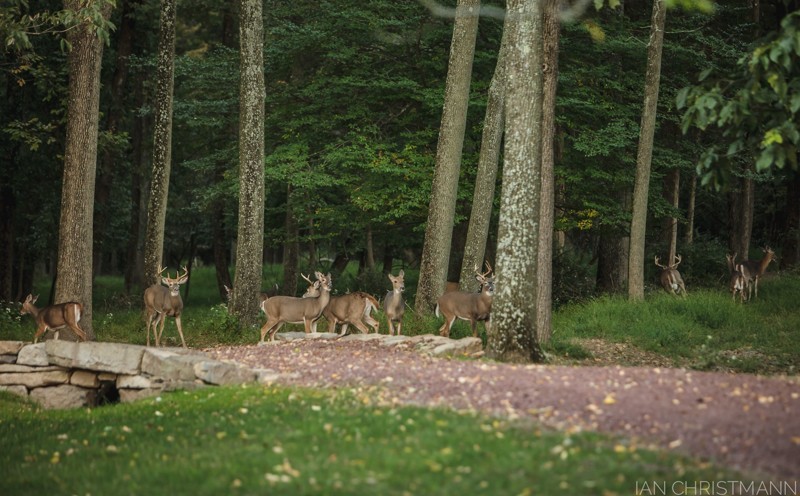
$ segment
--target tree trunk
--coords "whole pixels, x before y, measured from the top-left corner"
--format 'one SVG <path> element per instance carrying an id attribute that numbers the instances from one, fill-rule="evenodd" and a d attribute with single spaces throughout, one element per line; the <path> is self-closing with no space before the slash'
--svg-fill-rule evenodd
<path id="1" fill-rule="evenodd" d="M 130 217 L 126 253 L 127 262 L 124 279 L 125 294 L 130 294 L 134 285 L 143 286 L 143 243 L 144 235 L 143 228 L 146 224 L 145 190 L 144 175 L 145 163 L 144 138 L 147 119 L 141 116 L 135 116 L 133 122 L 131 142 L 132 165 L 130 199 Z M 144 80 L 143 74 L 138 74 L 134 86 L 134 100 L 138 108 L 144 105 L 144 94 L 143 90 Z"/>
<path id="2" fill-rule="evenodd" d="M 374 253 L 373 234 L 372 227 L 368 225 L 366 229 L 366 244 L 365 265 L 368 271 L 373 271 L 375 267 L 375 258 Z"/>
<path id="3" fill-rule="evenodd" d="M 626 280 L 628 275 L 627 271 L 628 265 L 628 239 L 615 233 L 604 233 L 601 234 L 598 246 L 596 281 L 596 288 L 603 293 L 616 294 L 624 292 Z"/>
<path id="4" fill-rule="evenodd" d="M 55 286 L 55 302 L 77 301 L 84 306 L 80 325 L 90 339 L 94 339 L 92 320 L 92 256 L 93 236 L 92 229 L 99 121 L 100 78 L 103 43 L 88 21 L 68 31 L 67 36 L 73 50 L 68 54 L 69 82 L 66 139 L 59 231 L 57 272 L 58 276 Z M 78 10 L 82 4 L 76 0 L 65 0 L 65 10 Z M 104 4 L 101 15 L 106 19 L 110 16 L 111 4 Z M 75 338 L 70 331 L 62 331 L 61 336 Z"/>
<path id="5" fill-rule="evenodd" d="M 691 245 L 693 242 L 694 226 L 695 210 L 697 178 L 695 174 L 692 174 L 687 209 L 687 222 L 684 240 L 686 245 Z"/>
<path id="6" fill-rule="evenodd" d="M 415 304 L 416 311 L 421 314 L 430 314 L 438 298 L 444 291 L 451 245 L 456 203 L 457 190 L 469 99 L 469 92 L 480 6 L 480 0 L 459 0 L 457 6 L 447 76 L 441 125 L 437 147 L 436 166 L 434 174 L 420 270 L 420 275 Z"/>
<path id="7" fill-rule="evenodd" d="M 668 172 L 664 178 L 663 191 L 664 198 L 675 210 L 679 207 L 680 169 L 674 168 Z M 667 257 L 668 262 L 667 265 L 671 265 L 674 261 L 677 250 L 677 236 L 678 226 L 676 217 L 672 216 L 664 219 L 663 230 L 664 242 L 667 247 L 668 256 Z"/>
<path id="8" fill-rule="evenodd" d="M 144 277 L 145 287 L 159 283 L 159 274 L 162 267 L 163 245 L 171 165 L 172 116 L 173 104 L 175 35 L 175 0 L 161 0 L 160 32 L 156 78 L 155 122 L 152 172 L 147 225 L 145 238 Z"/>
<path id="9" fill-rule="evenodd" d="M 264 59 L 263 55 L 264 37 L 262 10 L 262 0 L 243 0 L 240 5 L 240 121 L 239 156 L 240 168 L 239 181 L 240 185 L 237 260 L 231 311 L 238 318 L 241 327 L 250 327 L 258 324 L 263 260 L 264 220 L 264 135 L 265 101 Z"/>
<path id="10" fill-rule="evenodd" d="M 464 291 L 473 291 L 475 284 L 475 270 L 481 270 L 484 263 L 494 201 L 499 159 L 504 126 L 505 76 L 505 60 L 507 56 L 507 31 L 504 31 L 499 51 L 495 70 L 488 90 L 487 103 L 473 199 L 459 281 L 459 290 Z"/>
<path id="11" fill-rule="evenodd" d="M 13 190 L 10 184 L 10 177 L 6 177 L 6 171 L 5 166 L 0 166 L 0 246 L 5 247 L 0 253 L 0 301 L 13 301 L 12 287 L 13 275 L 14 249 L 14 235 L 13 222 L 15 206 L 15 199 Z"/>
<path id="12" fill-rule="evenodd" d="M 640 300 L 644 298 L 644 258 L 648 196 L 657 106 L 660 81 L 661 63 L 666 10 L 663 0 L 654 0 L 651 23 L 650 40 L 648 44 L 647 65 L 643 111 L 641 120 L 633 198 L 630 240 L 628 295 L 631 300 Z"/>
<path id="13" fill-rule="evenodd" d="M 505 107 L 506 131 L 496 267 L 496 287 L 492 312 L 492 323 L 486 349 L 489 358 L 512 362 L 540 361 L 543 356 L 537 340 L 537 304 L 539 216 L 541 193 L 542 121 L 543 89 L 543 30 L 542 3 L 534 0 L 509 0 L 504 29 L 508 30 L 507 82 Z"/>
<path id="14" fill-rule="evenodd" d="M 293 212 L 292 189 L 290 185 L 287 190 L 287 198 L 285 226 L 286 226 L 286 237 L 283 256 L 284 277 L 282 287 L 282 294 L 292 296 L 296 294 L 297 290 L 297 280 L 299 269 L 298 265 L 299 261 L 299 245 L 298 241 L 299 233 L 298 224 Z"/>
<path id="15" fill-rule="evenodd" d="M 729 195 L 729 220 L 730 224 L 729 245 L 730 251 L 739 255 L 740 260 L 745 260 L 749 258 L 749 252 L 751 241 L 754 204 L 754 184 L 752 179 L 748 177 L 741 177 L 738 181 L 739 189 L 732 191 Z"/>
<path id="16" fill-rule="evenodd" d="M 542 118 L 542 146 L 541 197 L 539 221 L 537 301 L 537 340 L 539 344 L 549 341 L 552 333 L 553 239 L 555 215 L 555 153 L 554 149 L 555 139 L 555 113 L 558 73 L 558 51 L 560 26 L 559 15 L 559 0 L 546 0 L 543 5 L 543 46 L 544 60 Z"/>

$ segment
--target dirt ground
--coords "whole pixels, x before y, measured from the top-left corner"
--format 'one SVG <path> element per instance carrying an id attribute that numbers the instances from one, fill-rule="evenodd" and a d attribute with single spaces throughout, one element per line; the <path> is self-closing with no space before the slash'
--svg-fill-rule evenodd
<path id="1" fill-rule="evenodd" d="M 231 360 L 285 374 L 281 384 L 314 387 L 375 387 L 382 401 L 421 406 L 442 406 L 517 419 L 533 419 L 556 429 L 586 429 L 633 438 L 641 442 L 735 468 L 764 479 L 796 481 L 800 476 L 800 381 L 795 377 L 769 377 L 671 368 L 663 358 L 646 353 L 631 354 L 631 350 L 600 342 L 586 344 L 596 357 L 593 365 L 511 365 L 482 360 L 434 358 L 401 346 L 385 346 L 373 341 L 301 340 L 258 346 L 223 347 L 206 350 L 216 358 Z M 615 354 L 625 354 L 627 364 L 640 362 L 640 366 L 614 367 Z"/>

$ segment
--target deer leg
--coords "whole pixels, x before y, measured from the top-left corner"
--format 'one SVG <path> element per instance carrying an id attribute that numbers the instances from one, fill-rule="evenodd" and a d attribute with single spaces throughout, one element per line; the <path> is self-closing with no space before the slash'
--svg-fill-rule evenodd
<path id="1" fill-rule="evenodd" d="M 473 319 L 471 319 L 470 322 L 473 334 L 473 337 L 477 337 L 477 322 Z"/>
<path id="2" fill-rule="evenodd" d="M 387 318 L 387 322 L 389 329 L 389 336 L 394 335 L 394 326 L 392 321 L 391 318 Z"/>
<path id="3" fill-rule="evenodd" d="M 403 320 L 401 320 L 397 322 L 397 334 L 398 336 L 401 335 L 402 321 Z"/>
<path id="4" fill-rule="evenodd" d="M 84 342 L 88 340 L 88 337 L 86 333 L 79 327 L 77 323 L 68 323 L 68 325 L 73 332 Z"/>
<path id="5" fill-rule="evenodd" d="M 160 313 L 160 323 L 157 335 L 156 336 L 156 341 L 155 345 L 156 347 L 160 347 L 160 343 L 164 328 L 166 320 L 167 315 L 162 313 L 161 315 Z"/>
<path id="6" fill-rule="evenodd" d="M 181 341 L 183 348 L 187 348 L 182 330 L 181 319 L 180 315 L 177 315 L 175 319 L 178 331 Z"/>
<path id="7" fill-rule="evenodd" d="M 42 325 L 38 327 L 36 332 L 34 336 L 34 343 L 35 345 L 38 341 L 38 340 L 42 335 L 46 331 L 47 327 L 46 325 Z"/>
<path id="8" fill-rule="evenodd" d="M 445 320 L 442 326 L 440 327 L 439 332 L 441 336 L 449 337 L 451 328 L 456 318 L 454 315 L 452 319 L 446 316 L 445 315 Z"/>
<path id="9" fill-rule="evenodd" d="M 374 330 L 376 334 L 379 334 L 379 322 L 371 317 L 369 314 L 365 314 L 364 319 L 367 325 L 371 326 Z"/>
<path id="10" fill-rule="evenodd" d="M 272 328 L 276 326 L 277 322 L 277 320 L 270 317 L 262 328 L 261 331 L 261 335 L 260 342 L 264 343 L 264 339 L 266 335 Z M 269 339 L 272 340 L 272 334 Z"/>
<path id="11" fill-rule="evenodd" d="M 362 334 L 369 334 L 369 330 L 363 322 L 359 320 L 357 320 L 353 322 L 354 326 L 361 331 Z M 347 324 L 346 322 L 343 327 L 346 328 Z"/>

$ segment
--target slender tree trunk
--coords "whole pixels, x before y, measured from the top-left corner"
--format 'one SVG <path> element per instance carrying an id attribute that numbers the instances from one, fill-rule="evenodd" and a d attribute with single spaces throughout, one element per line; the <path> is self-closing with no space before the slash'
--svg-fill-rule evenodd
<path id="1" fill-rule="evenodd" d="M 696 196 L 696 189 L 697 179 L 696 175 L 692 174 L 690 186 L 689 197 L 687 208 L 687 223 L 684 240 L 686 245 L 691 245 L 693 242 L 695 210 Z"/>
<path id="2" fill-rule="evenodd" d="M 542 118 L 542 155 L 540 225 L 538 245 L 537 320 L 537 340 L 539 344 L 549 341 L 552 331 L 553 239 L 555 216 L 555 153 L 554 149 L 555 139 L 555 113 L 558 73 L 558 50 L 560 29 L 559 12 L 559 0 L 545 0 L 543 6 L 543 36 L 544 60 Z"/>
<path id="3" fill-rule="evenodd" d="M 366 255 L 365 266 L 369 271 L 373 271 L 375 267 L 375 258 L 374 253 L 373 234 L 372 227 L 368 225 L 366 229 Z"/>
<path id="4" fill-rule="evenodd" d="M 284 277 L 282 287 L 282 294 L 287 295 L 295 295 L 297 291 L 297 280 L 299 269 L 299 242 L 298 244 L 299 233 L 298 224 L 293 212 L 292 189 L 290 185 L 287 189 L 287 199 L 285 224 L 286 232 L 286 237 L 283 256 Z"/>
<path id="5" fill-rule="evenodd" d="M 630 238 L 628 293 L 630 300 L 640 300 L 644 298 L 644 261 L 648 195 L 656 117 L 660 81 L 661 63 L 666 10 L 663 0 L 654 0 L 651 23 L 650 40 L 648 46 L 647 65 L 643 111 L 641 120 L 633 198 Z"/>
<path id="6" fill-rule="evenodd" d="M 677 167 L 668 172 L 664 179 L 664 186 L 663 191 L 664 199 L 676 210 L 679 205 L 680 171 Z M 668 255 L 667 259 L 669 264 L 673 264 L 677 250 L 677 242 L 678 226 L 676 217 L 672 216 L 664 219 L 664 242 L 667 247 Z"/>
<path id="7" fill-rule="evenodd" d="M 473 199 L 459 281 L 459 290 L 464 291 L 473 291 L 475 284 L 475 270 L 481 270 L 486 256 L 486 246 L 488 238 L 494 201 L 499 159 L 504 126 L 505 77 L 505 60 L 507 56 L 507 32 L 504 30 L 502 38 L 495 70 L 488 91 L 487 103 Z"/>
<path id="8" fill-rule="evenodd" d="M 6 170 L 5 166 L 0 166 L 0 246 L 6 247 L 0 251 L 0 301 L 13 301 L 12 290 L 14 251 L 14 237 L 13 221 L 15 208 L 16 206 L 14 193 L 10 183 L 10 177 L 6 175 Z"/>
<path id="9" fill-rule="evenodd" d="M 752 179 L 748 177 L 741 177 L 738 181 L 739 188 L 729 194 L 729 220 L 731 227 L 730 232 L 729 247 L 732 252 L 737 253 L 742 260 L 748 259 L 751 241 L 754 205 L 754 183 Z"/>
<path id="10" fill-rule="evenodd" d="M 237 316 L 242 327 L 257 325 L 259 320 L 259 296 L 261 285 L 263 262 L 264 215 L 264 133 L 265 99 L 264 62 L 263 54 L 264 40 L 262 9 L 262 0 L 243 0 L 240 5 L 240 126 L 239 151 L 240 171 L 239 216 L 237 254 L 233 297 L 231 303 L 232 313 Z"/>
<path id="11" fill-rule="evenodd" d="M 85 22 L 66 34 L 73 48 L 68 56 L 69 76 L 69 90 L 67 116 L 66 143 L 59 229 L 57 279 L 55 286 L 55 302 L 77 301 L 83 305 L 83 314 L 80 325 L 90 339 L 94 339 L 92 320 L 92 256 L 93 236 L 92 229 L 99 121 L 100 79 L 103 43 L 89 23 Z M 78 10 L 82 4 L 76 0 L 65 0 L 66 10 Z M 106 20 L 110 16 L 111 4 L 104 4 L 102 14 Z M 70 336 L 72 331 L 64 331 L 61 336 Z"/>
<path id="12" fill-rule="evenodd" d="M 146 160 L 144 146 L 144 140 L 146 121 L 145 117 L 135 116 L 133 122 L 133 127 L 131 141 L 132 166 L 131 177 L 130 204 L 130 217 L 126 253 L 127 262 L 124 279 L 125 292 L 129 295 L 134 285 L 143 286 L 144 282 L 142 277 L 144 272 L 143 253 L 144 227 L 146 226 L 145 185 L 144 173 Z M 137 107 L 143 106 L 145 102 L 143 89 L 144 81 L 144 76 L 140 73 L 136 76 L 134 84 L 134 100 Z"/>
<path id="13" fill-rule="evenodd" d="M 787 197 L 785 235 L 781 256 L 779 260 L 781 269 L 787 269 L 795 267 L 800 263 L 800 172 L 795 171 L 792 178 L 787 181 Z"/>
<path id="14" fill-rule="evenodd" d="M 162 265 L 165 225 L 171 165 L 172 120 L 174 76 L 175 31 L 175 0 L 161 0 L 160 31 L 156 77 L 155 125 L 154 134 L 153 163 L 145 240 L 144 275 L 145 286 L 159 283 L 159 275 Z"/>
<path id="15" fill-rule="evenodd" d="M 542 2 L 531 0 L 509 0 L 505 27 L 509 32 L 506 101 L 506 132 L 496 268 L 496 290 L 493 303 L 491 328 L 488 333 L 487 354 L 489 358 L 512 362 L 540 361 L 543 356 L 537 340 L 538 263 L 539 213 L 541 198 L 542 119 L 543 91 L 543 27 Z"/>
<path id="16" fill-rule="evenodd" d="M 628 248 L 628 238 L 621 236 L 617 233 L 610 232 L 601 234 L 598 246 L 596 281 L 596 286 L 598 290 L 604 293 L 614 294 L 623 293 L 624 291 L 627 278 Z"/>
<path id="17" fill-rule="evenodd" d="M 480 6 L 480 0 L 459 0 L 457 4 L 446 84 L 442 119 L 437 148 L 436 165 L 434 173 L 428 217 L 415 304 L 416 312 L 423 314 L 430 313 L 445 287 L 455 214 L 456 200 L 469 97 L 469 92 Z"/>

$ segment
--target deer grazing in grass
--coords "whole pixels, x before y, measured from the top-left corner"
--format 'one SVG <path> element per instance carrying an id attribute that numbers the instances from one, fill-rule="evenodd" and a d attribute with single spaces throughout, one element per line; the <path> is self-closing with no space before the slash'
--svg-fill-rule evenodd
<path id="1" fill-rule="evenodd" d="M 389 335 L 395 335 L 395 323 L 397 335 L 401 335 L 402 323 L 405 307 L 405 302 L 402 295 L 405 288 L 404 283 L 404 271 L 401 269 L 397 276 L 390 274 L 387 275 L 392 284 L 393 288 L 385 297 L 383 303 L 383 308 L 386 315 L 389 331 Z"/>
<path id="2" fill-rule="evenodd" d="M 349 324 L 353 325 L 365 334 L 370 334 L 367 325 L 372 327 L 376 333 L 379 333 L 379 322 L 371 317 L 371 312 L 378 308 L 378 302 L 374 297 L 366 293 L 359 291 L 343 295 L 330 297 L 330 301 L 323 311 L 323 315 L 329 324 L 329 332 L 336 332 L 336 327 L 339 323 L 343 324 L 340 336 L 346 336 Z M 320 291 L 308 277 L 300 274 L 309 284 L 303 298 L 313 298 L 320 296 Z M 316 321 L 313 328 L 316 333 Z"/>
<path id="3" fill-rule="evenodd" d="M 438 318 L 441 314 L 444 318 L 444 322 L 439 331 L 442 336 L 449 337 L 452 326 L 456 318 L 469 321 L 474 337 L 477 337 L 477 322 L 482 321 L 489 332 L 490 326 L 490 320 L 494 288 L 494 282 L 491 265 L 486 261 L 486 272 L 481 273 L 476 269 L 476 279 L 481 285 L 481 292 L 466 292 L 456 291 L 446 292 L 438 299 L 435 313 Z"/>
<path id="4" fill-rule="evenodd" d="M 144 293 L 144 301 L 147 313 L 147 337 L 146 345 L 150 347 L 150 333 L 151 325 L 156 348 L 160 345 L 160 341 L 163 331 L 166 317 L 170 316 L 174 317 L 183 348 L 187 348 L 182 330 L 181 315 L 184 306 L 180 293 L 180 286 L 188 281 L 188 270 L 184 265 L 182 274 L 176 273 L 176 278 L 161 275 L 167 268 L 162 268 L 158 273 L 162 284 L 156 283 L 147 288 Z"/>
<path id="5" fill-rule="evenodd" d="M 305 333 L 316 332 L 315 322 L 320 319 L 325 308 L 330 300 L 330 292 L 332 288 L 332 278 L 330 272 L 326 275 L 316 271 L 317 280 L 311 284 L 320 294 L 316 297 L 302 298 L 286 296 L 276 296 L 265 300 L 262 304 L 262 309 L 268 318 L 261 330 L 260 344 L 264 342 L 264 338 L 269 334 L 269 340 L 273 341 L 275 335 L 284 323 L 304 323 Z"/>
<path id="6" fill-rule="evenodd" d="M 729 288 L 734 302 L 738 293 L 741 303 L 748 299 L 745 293 L 748 289 L 748 282 L 743 272 L 743 268 L 741 264 L 736 264 L 735 259 L 737 255 L 735 252 L 733 255 L 729 254 L 726 255 L 726 259 L 729 270 L 730 277 L 729 282 Z"/>
<path id="7" fill-rule="evenodd" d="M 681 256 L 677 254 L 675 263 L 668 265 L 663 265 L 659 263 L 659 257 L 656 255 L 654 261 L 656 266 L 662 269 L 660 276 L 660 282 L 663 288 L 669 293 L 675 295 L 679 292 L 684 298 L 687 294 L 684 282 L 680 274 L 677 269 L 682 260 Z"/>
<path id="8" fill-rule="evenodd" d="M 40 309 L 34 305 L 39 296 L 34 296 L 30 293 L 24 301 L 20 310 L 20 315 L 31 314 L 37 325 L 37 329 L 34 336 L 34 343 L 37 343 L 39 338 L 44 334 L 47 329 L 56 331 L 56 339 L 58 339 L 58 330 L 66 327 L 72 330 L 82 341 L 86 341 L 88 338 L 87 334 L 78 326 L 83 310 L 82 304 L 75 302 L 69 302 L 47 306 Z"/>
<path id="9" fill-rule="evenodd" d="M 748 297 L 753 296 L 753 288 L 755 291 L 755 296 L 757 299 L 758 287 L 758 281 L 764 274 L 770 262 L 775 261 L 775 253 L 768 245 L 762 249 L 764 255 L 761 260 L 751 261 L 753 260 L 745 260 L 740 264 L 742 273 L 747 281 L 748 293 Z"/>

